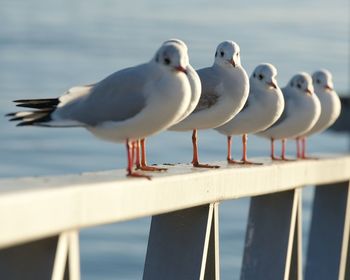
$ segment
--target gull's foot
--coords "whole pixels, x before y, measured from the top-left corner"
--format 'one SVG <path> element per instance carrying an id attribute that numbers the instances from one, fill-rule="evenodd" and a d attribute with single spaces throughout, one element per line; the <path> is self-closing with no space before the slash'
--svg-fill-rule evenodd
<path id="1" fill-rule="evenodd" d="M 238 161 L 231 159 L 227 159 L 227 163 L 230 164 L 239 164 L 242 162 Z"/>
<path id="2" fill-rule="evenodd" d="M 211 168 L 216 169 L 214 168 L 219 168 L 221 167 L 217 165 L 201 164 L 198 162 L 193 162 L 192 165 L 193 163 L 193 167 L 202 168 Z"/>
<path id="3" fill-rule="evenodd" d="M 306 160 L 319 160 L 319 158 L 318 157 L 306 156 L 301 156 L 303 157 L 299 157 L 299 159 Z"/>
<path id="4" fill-rule="evenodd" d="M 293 159 L 285 157 L 282 157 L 281 160 L 284 161 L 296 161 L 299 159 Z"/>
<path id="5" fill-rule="evenodd" d="M 239 163 L 239 164 L 246 165 L 263 165 L 263 163 L 253 162 L 252 162 L 248 160 L 244 160 L 242 159 Z"/>
<path id="6" fill-rule="evenodd" d="M 167 168 L 163 168 L 152 166 L 144 165 L 140 165 L 136 167 L 137 170 L 148 171 L 152 172 L 156 171 L 160 172 L 167 171 Z"/>
<path id="7" fill-rule="evenodd" d="M 150 176 L 136 172 L 132 172 L 134 171 L 130 172 L 126 175 L 129 177 L 132 177 L 145 178 L 149 180 L 151 180 L 151 176 Z"/>
<path id="8" fill-rule="evenodd" d="M 270 160 L 275 161 L 282 161 L 282 159 L 278 157 L 274 156 L 270 158 L 272 159 Z"/>
<path id="9" fill-rule="evenodd" d="M 287 161 L 285 162 L 292 161 L 296 161 L 299 159 L 292 159 L 285 157 L 277 158 L 279 157 L 271 157 L 271 160 L 274 161 Z"/>

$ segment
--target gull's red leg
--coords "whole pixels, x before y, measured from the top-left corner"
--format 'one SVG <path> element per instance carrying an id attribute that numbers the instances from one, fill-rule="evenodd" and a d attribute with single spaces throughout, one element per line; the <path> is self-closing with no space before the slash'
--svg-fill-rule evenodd
<path id="1" fill-rule="evenodd" d="M 303 141 L 299 138 L 300 137 L 296 138 L 296 143 L 297 153 L 297 157 L 298 159 L 302 157 L 302 154 L 300 145 L 300 141 Z"/>
<path id="2" fill-rule="evenodd" d="M 252 162 L 247 159 L 247 144 L 248 138 L 247 134 L 243 134 L 242 136 L 243 152 L 242 158 L 240 164 L 247 164 L 258 165 L 262 165 L 262 163 L 258 163 Z"/>
<path id="3" fill-rule="evenodd" d="M 220 166 L 214 165 L 204 164 L 200 164 L 198 158 L 198 154 L 197 137 L 197 130 L 195 129 L 194 128 L 192 136 L 193 152 L 193 158 L 192 163 L 194 167 L 203 168 L 220 168 Z"/>
<path id="4" fill-rule="evenodd" d="M 271 152 L 270 156 L 272 160 L 281 160 L 281 159 L 275 156 L 275 153 L 274 146 L 275 148 L 274 143 L 275 139 L 273 138 L 270 139 L 271 147 Z"/>
<path id="5" fill-rule="evenodd" d="M 302 144 L 302 148 L 301 157 L 302 159 L 306 159 L 306 141 L 305 137 L 301 139 Z"/>
<path id="6" fill-rule="evenodd" d="M 137 140 L 136 143 L 136 169 L 140 169 L 141 165 L 140 152 L 140 140 Z"/>
<path id="7" fill-rule="evenodd" d="M 134 148 L 136 148 L 132 142 L 127 139 L 126 143 L 127 155 L 128 161 L 127 172 L 127 176 L 132 177 L 140 177 L 145 178 L 150 180 L 151 178 L 152 177 L 142 174 L 138 173 L 134 171 L 133 172 L 134 154 Z"/>
<path id="8" fill-rule="evenodd" d="M 287 141 L 285 138 L 281 140 L 282 146 L 281 159 L 284 161 L 294 161 L 294 159 L 290 159 L 286 157 L 286 141 Z"/>
<path id="9" fill-rule="evenodd" d="M 166 168 L 160 168 L 152 166 L 148 166 L 147 162 L 146 153 L 146 147 L 145 138 L 144 138 L 140 140 L 141 150 L 141 163 L 138 169 L 145 171 L 165 171 L 168 169 Z"/>
<path id="10" fill-rule="evenodd" d="M 136 160 L 136 141 L 132 141 L 131 144 L 131 154 L 132 164 L 133 166 L 135 162 L 136 164 L 135 158 Z"/>
<path id="11" fill-rule="evenodd" d="M 302 147 L 301 158 L 304 159 L 318 159 L 317 157 L 313 157 L 307 156 L 306 149 L 306 141 L 307 141 L 306 137 L 304 137 L 301 139 L 302 143 Z"/>
<path id="12" fill-rule="evenodd" d="M 282 145 L 281 150 L 281 159 L 284 160 L 286 159 L 285 155 L 286 151 L 286 139 L 282 139 L 281 142 Z"/>
<path id="13" fill-rule="evenodd" d="M 239 162 L 232 159 L 231 154 L 232 138 L 232 136 L 227 136 L 227 162 L 230 164 L 235 164 L 239 163 Z"/>
<path id="14" fill-rule="evenodd" d="M 130 142 L 129 141 L 129 140 L 126 141 L 127 157 L 128 163 L 127 170 L 128 174 L 132 173 L 133 165 L 131 151 L 132 147 L 130 146 L 132 146 Z"/>

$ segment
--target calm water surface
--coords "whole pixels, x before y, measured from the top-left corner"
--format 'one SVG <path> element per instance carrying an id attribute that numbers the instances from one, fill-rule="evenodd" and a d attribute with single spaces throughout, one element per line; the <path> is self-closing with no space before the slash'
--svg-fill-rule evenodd
<path id="1" fill-rule="evenodd" d="M 212 64 L 214 49 L 221 40 L 230 39 L 237 41 L 241 46 L 242 62 L 249 74 L 259 62 L 272 62 L 279 70 L 279 84 L 284 85 L 292 75 L 301 70 L 310 72 L 322 67 L 327 68 L 333 72 L 335 85 L 339 92 L 349 92 L 349 31 L 348 0 L 326 1 L 247 1 L 243 3 L 236 1 L 118 1 L 104 0 L 100 1 L 42 0 L 21 1 L 17 0 L 0 0 L 0 116 L 15 109 L 10 101 L 19 98 L 36 98 L 57 96 L 73 85 L 90 83 L 101 79 L 115 70 L 149 60 L 162 41 L 175 37 L 183 39 L 189 46 L 191 64 L 197 69 Z M 76 173 L 125 167 L 125 155 L 124 146 L 99 141 L 81 129 L 16 128 L 4 119 L 0 123 L 0 177 L 13 177 Z M 141 220 L 83 230 L 81 235 L 82 267 L 83 279 L 141 279 L 150 219 Z M 235 201 L 223 203 L 221 209 L 221 258 L 222 279 L 238 279 L 248 205 L 247 198 Z M 190 162 L 191 146 L 189 133 L 166 132 L 149 139 L 149 162 Z M 199 134 L 200 155 L 203 161 L 225 159 L 225 138 L 213 131 L 206 131 Z M 348 147 L 348 142 L 345 136 L 326 133 L 310 139 L 310 151 L 316 152 L 344 153 Z M 249 145 L 250 156 L 267 156 L 268 142 L 252 135 Z M 312 190 L 308 189 L 304 196 L 305 233 L 309 219 Z M 239 156 L 239 138 L 234 149 L 237 157 Z"/>

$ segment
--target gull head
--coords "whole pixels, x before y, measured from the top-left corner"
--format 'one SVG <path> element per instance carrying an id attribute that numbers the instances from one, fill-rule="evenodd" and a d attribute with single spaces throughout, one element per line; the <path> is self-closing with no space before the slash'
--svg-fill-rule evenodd
<path id="1" fill-rule="evenodd" d="M 298 92 L 299 92 L 303 94 L 312 95 L 314 92 L 313 84 L 312 83 L 312 79 L 310 75 L 304 72 L 302 72 L 293 76 L 289 83 L 289 87 L 292 88 Z"/>
<path id="2" fill-rule="evenodd" d="M 234 68 L 241 65 L 240 56 L 240 48 L 238 44 L 232 41 L 224 41 L 218 45 L 215 54 L 215 59 L 214 64 L 219 65 L 225 67 L 234 67 Z"/>
<path id="3" fill-rule="evenodd" d="M 187 52 L 188 52 L 188 48 L 184 41 L 181 40 L 176 38 L 172 38 L 167 40 L 162 44 L 164 45 L 170 43 L 174 43 L 179 45 L 185 49 L 186 51 Z"/>
<path id="4" fill-rule="evenodd" d="M 327 70 L 323 69 L 320 70 L 315 72 L 312 76 L 313 84 L 315 88 L 316 89 L 318 90 L 322 89 L 326 91 L 333 91 L 334 89 L 332 78 L 332 74 Z"/>
<path id="5" fill-rule="evenodd" d="M 154 56 L 153 61 L 162 69 L 176 73 L 181 72 L 187 74 L 186 69 L 189 61 L 187 51 L 187 46 L 185 47 L 177 42 L 170 41 L 166 41 L 158 50 Z"/>
<path id="6" fill-rule="evenodd" d="M 278 88 L 277 82 L 276 79 L 277 74 L 277 70 L 272 64 L 266 63 L 262 63 L 257 66 L 254 70 L 250 78 L 250 83 L 255 85 L 257 87 L 263 89 L 271 89 L 273 90 Z"/>

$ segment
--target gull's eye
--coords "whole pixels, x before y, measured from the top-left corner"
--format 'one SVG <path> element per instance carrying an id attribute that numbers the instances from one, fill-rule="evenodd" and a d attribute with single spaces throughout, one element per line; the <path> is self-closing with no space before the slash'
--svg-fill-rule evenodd
<path id="1" fill-rule="evenodd" d="M 260 81 L 261 80 L 265 77 L 261 74 L 260 73 L 258 77 Z"/>
<path id="2" fill-rule="evenodd" d="M 301 89 L 301 85 L 299 84 L 297 84 L 297 88 L 300 89 Z"/>
<path id="3" fill-rule="evenodd" d="M 220 53 L 221 57 L 225 56 L 224 55 L 224 52 L 222 50 Z"/>
<path id="4" fill-rule="evenodd" d="M 168 58 L 164 58 L 164 64 L 169 65 L 171 62 L 172 61 Z"/>
<path id="5" fill-rule="evenodd" d="M 319 84 L 322 82 L 320 81 L 322 80 L 318 79 L 315 81 Z"/>
<path id="6" fill-rule="evenodd" d="M 238 56 L 241 54 L 238 52 L 237 55 Z"/>

